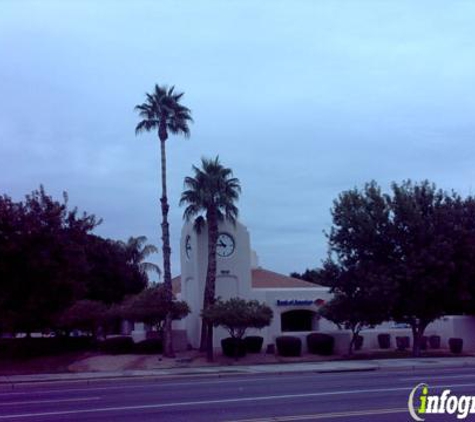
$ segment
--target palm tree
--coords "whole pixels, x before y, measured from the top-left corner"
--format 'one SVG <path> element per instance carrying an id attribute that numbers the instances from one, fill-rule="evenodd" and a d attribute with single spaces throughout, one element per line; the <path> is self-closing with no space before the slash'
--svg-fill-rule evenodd
<path id="1" fill-rule="evenodd" d="M 219 156 L 214 159 L 202 159 L 201 169 L 193 166 L 194 177 L 185 177 L 184 184 L 185 188 L 180 200 L 180 205 L 186 205 L 184 212 L 184 219 L 188 221 L 193 218 L 198 225 L 205 218 L 207 223 L 208 237 L 208 263 L 203 305 L 205 310 L 215 302 L 216 256 L 216 251 L 218 236 L 218 223 L 226 219 L 235 224 L 238 214 L 238 210 L 235 204 L 241 191 L 239 179 L 233 177 L 232 170 L 224 167 L 219 161 Z M 213 324 L 206 324 L 203 320 L 202 325 L 200 348 L 203 352 L 206 348 L 208 360 L 213 360 Z"/>
<path id="2" fill-rule="evenodd" d="M 137 266 L 142 273 L 146 275 L 149 272 L 153 272 L 157 274 L 160 279 L 161 275 L 161 270 L 158 265 L 150 262 L 145 261 L 148 256 L 155 253 L 158 253 L 158 248 L 151 244 L 147 244 L 147 236 L 141 236 L 137 237 L 130 237 L 126 243 L 122 243 L 126 252 L 128 262 L 132 265 Z"/>
<path id="3" fill-rule="evenodd" d="M 152 131 L 156 130 L 160 141 L 161 159 L 161 169 L 162 195 L 160 200 L 162 213 L 162 238 L 164 281 L 164 288 L 168 299 L 171 301 L 173 297 L 172 291 L 170 258 L 171 254 L 168 215 L 169 208 L 167 196 L 166 169 L 166 158 L 165 143 L 168 138 L 168 134 L 181 134 L 188 138 L 190 134 L 188 123 L 192 121 L 190 109 L 180 104 L 183 93 L 174 93 L 174 87 L 169 88 L 165 86 L 160 86 L 156 84 L 152 94 L 146 93 L 146 101 L 142 104 L 136 106 L 135 109 L 142 120 L 137 124 L 135 131 L 138 134 L 144 131 Z M 168 357 L 174 357 L 171 331 L 172 315 L 168 314 L 165 322 L 164 333 L 164 355 Z"/>

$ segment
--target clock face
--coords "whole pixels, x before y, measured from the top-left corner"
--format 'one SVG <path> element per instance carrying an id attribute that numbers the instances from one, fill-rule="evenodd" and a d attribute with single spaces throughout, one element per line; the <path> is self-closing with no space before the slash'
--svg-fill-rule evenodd
<path id="1" fill-rule="evenodd" d="M 191 238 L 189 234 L 186 238 L 185 243 L 185 250 L 186 256 L 189 260 L 191 258 L 192 254 Z"/>
<path id="2" fill-rule="evenodd" d="M 235 246 L 235 242 L 233 238 L 230 234 L 226 233 L 220 233 L 218 237 L 217 244 L 217 255 L 221 257 L 228 257 L 234 252 Z"/>

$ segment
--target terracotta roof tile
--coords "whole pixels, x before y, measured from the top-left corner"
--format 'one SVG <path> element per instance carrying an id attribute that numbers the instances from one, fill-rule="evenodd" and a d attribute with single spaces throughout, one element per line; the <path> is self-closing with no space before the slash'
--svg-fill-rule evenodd
<path id="1" fill-rule="evenodd" d="M 319 285 L 271 271 L 260 268 L 252 269 L 252 288 L 311 288 L 320 287 Z"/>
<path id="2" fill-rule="evenodd" d="M 257 289 L 262 288 L 310 288 L 321 287 L 319 285 L 271 271 L 260 268 L 252 269 L 252 287 Z M 172 279 L 172 288 L 175 295 L 181 292 L 181 276 L 177 276 Z"/>

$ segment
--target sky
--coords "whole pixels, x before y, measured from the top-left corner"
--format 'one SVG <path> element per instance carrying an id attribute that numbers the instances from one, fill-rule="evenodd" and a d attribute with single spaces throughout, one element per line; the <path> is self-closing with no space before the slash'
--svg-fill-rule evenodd
<path id="1" fill-rule="evenodd" d="M 181 102 L 192 110 L 191 139 L 173 136 L 167 142 L 168 174 L 173 274 L 179 274 L 179 243 L 183 209 L 177 206 L 185 178 L 202 157 L 218 157 L 241 180 L 240 220 L 247 226 L 263 267 L 284 273 L 320 266 L 328 251 L 324 233 L 331 229 L 331 205 L 341 192 L 375 180 L 386 190 L 392 181 L 428 179 L 444 189 L 453 189 L 463 195 L 474 194 L 475 156 L 475 3 L 471 1 L 338 0 L 328 1 L 279 0 L 165 1 L 52 1 L 0 0 L 0 192 L 19 200 L 43 183 L 47 193 L 59 199 L 67 190 L 70 204 L 104 219 L 96 234 L 118 240 L 145 234 L 151 243 L 160 245 L 159 172 L 159 147 L 156 134 L 134 135 L 138 119 L 133 106 L 142 103 L 155 84 L 172 85 L 185 94 Z"/>

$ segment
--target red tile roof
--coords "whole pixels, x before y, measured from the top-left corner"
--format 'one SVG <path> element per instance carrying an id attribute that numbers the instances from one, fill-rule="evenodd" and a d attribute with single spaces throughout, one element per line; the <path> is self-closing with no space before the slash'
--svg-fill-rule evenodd
<path id="1" fill-rule="evenodd" d="M 256 289 L 261 288 L 304 288 L 321 287 L 317 285 L 306 281 L 281 274 L 271 271 L 260 268 L 252 269 L 252 287 Z"/>
<path id="2" fill-rule="evenodd" d="M 260 268 L 252 269 L 252 288 L 258 289 L 263 288 L 304 288 L 321 287 L 319 285 L 271 271 Z M 174 294 L 177 294 L 181 292 L 181 277 L 179 276 L 172 279 L 172 286 Z"/>

